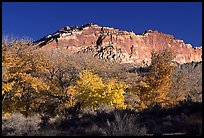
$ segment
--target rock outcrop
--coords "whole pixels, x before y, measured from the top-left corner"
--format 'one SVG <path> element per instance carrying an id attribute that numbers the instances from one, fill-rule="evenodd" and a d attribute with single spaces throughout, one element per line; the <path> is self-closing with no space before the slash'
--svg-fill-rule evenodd
<path id="1" fill-rule="evenodd" d="M 43 49 L 52 48 L 64 48 L 69 51 L 74 53 L 79 52 L 91 52 L 95 56 L 107 60 L 114 61 L 122 63 L 128 63 L 149 64 L 151 59 L 151 51 L 153 50 L 157 51 L 168 48 L 173 50 L 175 52 L 176 56 L 174 60 L 179 63 L 196 62 L 202 61 L 202 47 L 193 48 L 190 44 L 186 44 L 181 40 L 175 39 L 173 35 L 168 34 L 164 34 L 155 30 L 148 30 L 142 34 L 136 34 L 132 32 L 123 31 L 121 30 L 108 27 L 102 27 L 95 24 L 87 24 L 79 27 L 69 27 L 67 26 L 61 29 L 54 33 L 34 42 L 39 47 Z"/>

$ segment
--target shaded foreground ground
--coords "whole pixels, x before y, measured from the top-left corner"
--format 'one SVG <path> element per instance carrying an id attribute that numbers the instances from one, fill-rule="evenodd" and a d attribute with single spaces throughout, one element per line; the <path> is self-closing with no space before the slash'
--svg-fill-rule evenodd
<path id="1" fill-rule="evenodd" d="M 53 119 L 51 119 L 47 122 L 43 122 L 37 117 L 24 118 L 23 116 L 16 114 L 7 119 L 3 118 L 2 123 L 2 135 L 23 135 L 62 136 L 95 136 L 93 135 L 102 136 L 116 136 L 121 135 L 125 136 L 127 135 L 131 136 L 148 135 L 195 135 L 202 136 L 202 103 L 197 103 L 189 101 L 188 102 L 184 102 L 177 106 L 173 108 L 167 109 L 162 109 L 158 107 L 154 107 L 145 111 L 141 112 L 137 112 L 129 110 L 98 111 L 90 113 L 85 113 L 78 116 L 74 116 L 67 118 L 60 117 Z"/>

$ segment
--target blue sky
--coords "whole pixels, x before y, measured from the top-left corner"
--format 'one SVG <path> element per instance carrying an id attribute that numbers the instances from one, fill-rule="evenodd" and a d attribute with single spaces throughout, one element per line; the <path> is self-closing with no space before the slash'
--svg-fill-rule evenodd
<path id="1" fill-rule="evenodd" d="M 189 43 L 195 46 L 202 46 L 202 2 L 2 2 L 2 35 L 12 35 L 18 38 L 24 37 L 28 37 L 33 40 L 37 40 L 47 35 L 52 33 L 65 26 L 79 26 L 88 23 L 95 23 L 102 26 L 106 26 L 115 28 L 123 30 L 132 31 L 136 33 L 136 34 L 141 33 L 149 29 L 155 29 L 161 32 L 174 35 L 175 38 L 184 40 L 185 43 Z"/>

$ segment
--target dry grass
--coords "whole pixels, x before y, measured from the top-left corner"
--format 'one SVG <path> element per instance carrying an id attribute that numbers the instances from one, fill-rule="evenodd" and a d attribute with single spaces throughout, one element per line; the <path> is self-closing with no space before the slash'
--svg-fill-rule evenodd
<path id="1" fill-rule="evenodd" d="M 2 135 L 5 136 L 24 136 L 35 135 L 38 131 L 40 127 L 39 128 L 39 123 L 41 122 L 40 118 L 37 116 L 36 116 L 25 118 L 22 114 L 16 113 L 14 114 L 13 114 L 9 117 L 8 118 L 2 117 Z"/>

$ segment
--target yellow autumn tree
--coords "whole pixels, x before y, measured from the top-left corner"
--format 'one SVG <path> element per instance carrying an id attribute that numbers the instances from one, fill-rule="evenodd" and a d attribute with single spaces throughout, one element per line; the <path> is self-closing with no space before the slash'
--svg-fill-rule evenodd
<path id="1" fill-rule="evenodd" d="M 145 80 L 146 81 L 141 81 L 138 85 L 137 89 L 139 93 L 138 92 L 141 101 L 140 108 L 143 109 L 148 108 L 155 105 L 159 105 L 162 107 L 166 107 L 170 104 L 169 91 L 171 84 L 171 80 L 170 78 L 173 72 L 174 68 L 172 61 L 174 57 L 174 55 L 172 51 L 168 49 L 164 49 L 166 50 L 155 52 L 154 50 L 152 53 L 150 69 L 150 71 Z"/>
<path id="2" fill-rule="evenodd" d="M 78 79 L 75 86 L 76 92 L 77 90 L 77 95 L 76 97 L 79 103 L 80 102 L 83 108 L 84 107 L 89 107 L 92 109 L 97 109 L 101 104 L 107 105 L 111 107 L 120 108 L 125 108 L 124 99 L 124 93 L 125 95 L 124 89 L 128 87 L 123 83 L 120 84 L 116 83 L 116 80 L 112 79 L 104 83 L 100 77 L 87 70 L 82 70 L 79 75 L 79 81 Z"/>
<path id="3" fill-rule="evenodd" d="M 104 88 L 106 95 L 106 97 L 104 97 L 104 103 L 105 103 L 110 106 L 115 107 L 119 109 L 123 109 L 127 107 L 126 106 L 124 103 L 124 97 L 125 93 L 124 90 L 129 87 L 123 83 L 118 84 L 115 79 L 112 79 L 108 80 L 105 84 L 105 88 Z"/>
<path id="4" fill-rule="evenodd" d="M 8 45 L 3 44 L 2 47 L 2 80 L 2 108 L 3 112 L 12 112 L 15 110 L 20 112 L 27 116 L 32 112 L 32 105 L 36 108 L 36 104 L 31 104 L 36 101 L 33 99 L 38 99 L 39 92 L 43 90 L 47 90 L 49 87 L 44 83 L 43 79 L 37 76 L 36 75 L 37 72 L 42 71 L 42 68 L 40 68 L 40 65 L 36 66 L 37 65 L 34 61 L 35 57 L 36 58 L 33 54 L 33 47 L 25 45 L 24 44 L 23 46 L 21 42 L 14 42 L 16 43 L 11 43 Z"/>

